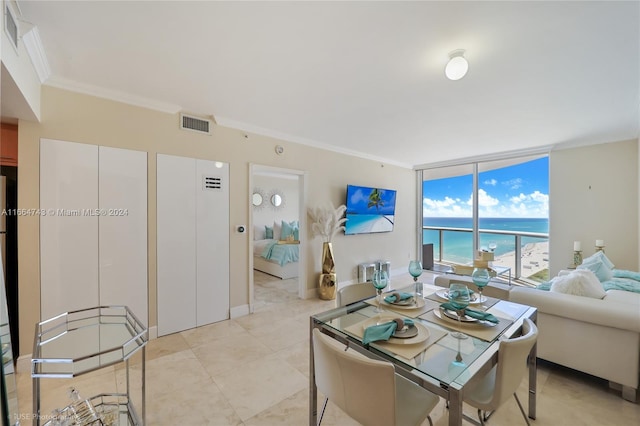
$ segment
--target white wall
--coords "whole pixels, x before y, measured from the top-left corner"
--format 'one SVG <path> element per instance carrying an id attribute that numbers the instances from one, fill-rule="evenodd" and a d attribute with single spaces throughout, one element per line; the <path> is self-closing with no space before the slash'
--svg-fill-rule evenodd
<path id="1" fill-rule="evenodd" d="M 256 174 L 253 178 L 254 189 L 260 189 L 264 196 L 263 204 L 258 207 L 253 207 L 253 224 L 259 226 L 269 225 L 270 227 L 276 220 L 278 224 L 282 220 L 289 222 L 299 219 L 299 194 L 297 177 L 293 179 L 281 177 Z M 279 207 L 273 206 L 270 199 L 273 193 L 281 194 L 284 200 L 284 204 Z"/>
<path id="2" fill-rule="evenodd" d="M 573 262 L 573 241 L 582 241 L 583 257 L 593 255 L 596 238 L 605 240 L 605 252 L 617 268 L 637 271 L 639 264 L 638 232 L 639 220 L 638 140 L 631 140 L 556 151 L 550 153 L 550 268 L 551 276 L 555 276 L 559 270 L 564 269 Z"/>

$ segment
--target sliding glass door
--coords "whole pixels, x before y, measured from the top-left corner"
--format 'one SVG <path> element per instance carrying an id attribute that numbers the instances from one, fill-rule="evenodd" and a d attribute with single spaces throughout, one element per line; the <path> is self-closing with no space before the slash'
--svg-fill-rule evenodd
<path id="1" fill-rule="evenodd" d="M 434 168 L 422 170 L 422 244 L 434 244 L 434 262 L 453 264 L 472 264 L 478 250 L 490 251 L 494 253 L 496 267 L 511 268 L 511 276 L 540 281 L 548 280 L 548 156 L 537 156 L 505 159 Z"/>

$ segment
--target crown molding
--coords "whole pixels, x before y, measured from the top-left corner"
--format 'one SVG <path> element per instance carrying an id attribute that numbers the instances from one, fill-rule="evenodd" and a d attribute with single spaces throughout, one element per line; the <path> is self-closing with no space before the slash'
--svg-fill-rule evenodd
<path id="1" fill-rule="evenodd" d="M 217 125 L 240 130 L 285 141 L 308 146 L 324 150 L 365 159 L 373 161 L 396 166 L 408 169 L 413 169 L 412 165 L 394 161 L 391 161 L 387 158 L 378 157 L 358 151 L 337 147 L 313 140 L 292 135 L 280 132 L 270 129 L 252 125 L 247 123 L 216 115 L 216 121 Z"/>
<path id="2" fill-rule="evenodd" d="M 38 28 L 34 26 L 22 36 L 22 40 L 29 57 L 41 83 L 47 80 L 50 76 L 51 72 L 44 48 L 43 48 L 39 34 Z"/>
<path id="3" fill-rule="evenodd" d="M 49 86 L 84 94 L 107 99 L 149 109 L 171 114 L 176 114 L 182 110 L 181 106 L 171 103 L 163 102 L 123 92 L 83 83 L 55 76 L 50 76 L 43 84 Z"/>

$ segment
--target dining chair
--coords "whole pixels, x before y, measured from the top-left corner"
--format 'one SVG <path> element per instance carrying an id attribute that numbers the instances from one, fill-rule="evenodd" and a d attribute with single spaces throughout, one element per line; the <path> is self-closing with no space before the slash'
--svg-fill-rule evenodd
<path id="1" fill-rule="evenodd" d="M 464 393 L 464 402 L 478 409 L 479 423 L 465 415 L 465 420 L 484 426 L 489 417 L 513 394 L 527 425 L 530 424 L 516 392 L 527 370 L 528 355 L 537 340 L 538 330 L 535 324 L 529 319 L 524 319 L 521 336 L 509 339 L 504 339 L 500 341 L 498 352 L 498 361 L 488 373 Z"/>
<path id="2" fill-rule="evenodd" d="M 314 375 L 317 387 L 326 397 L 318 423 L 320 425 L 329 399 L 352 418 L 365 426 L 386 426 L 397 425 L 401 426 L 420 425 L 426 418 L 434 426 L 429 415 L 439 401 L 439 397 L 405 378 L 396 374 L 393 366 L 390 362 L 371 359 L 354 351 L 345 351 L 335 344 L 335 340 L 315 328 L 313 334 Z"/>
<path id="3" fill-rule="evenodd" d="M 365 282 L 363 283 L 351 284 L 341 288 L 337 292 L 337 306 L 340 307 L 372 297 L 376 295 L 376 290 L 371 282 Z"/>

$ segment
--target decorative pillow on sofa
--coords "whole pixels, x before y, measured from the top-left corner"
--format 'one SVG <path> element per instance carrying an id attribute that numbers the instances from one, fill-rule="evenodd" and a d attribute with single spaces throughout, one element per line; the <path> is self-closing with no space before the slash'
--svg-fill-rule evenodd
<path id="1" fill-rule="evenodd" d="M 607 281 L 613 278 L 613 272 L 612 270 L 614 266 L 612 262 L 606 257 L 603 252 L 599 251 L 585 259 L 584 259 L 582 264 L 576 267 L 578 270 L 582 270 L 587 269 L 593 272 L 601 282 Z"/>
<path id="2" fill-rule="evenodd" d="M 583 260 L 583 263 L 589 263 L 593 261 L 600 261 L 605 264 L 606 267 L 610 269 L 614 269 L 615 265 L 610 261 L 603 251 L 599 251 L 588 257 Z"/>
<path id="3" fill-rule="evenodd" d="M 601 283 L 593 272 L 587 269 L 577 269 L 565 275 L 557 276 L 551 280 L 551 286 L 550 291 L 555 292 L 587 297 L 602 299 L 606 294 Z"/>

